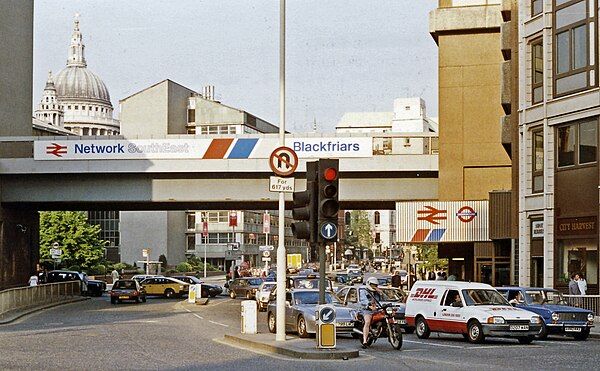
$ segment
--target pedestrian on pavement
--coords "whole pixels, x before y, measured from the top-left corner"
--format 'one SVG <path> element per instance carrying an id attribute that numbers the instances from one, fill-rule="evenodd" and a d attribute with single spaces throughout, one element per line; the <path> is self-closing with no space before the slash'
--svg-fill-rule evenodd
<path id="1" fill-rule="evenodd" d="M 578 285 L 581 295 L 586 295 L 587 289 L 587 282 L 583 274 L 581 273 L 578 274 L 579 278 L 577 281 Z"/>
<path id="2" fill-rule="evenodd" d="M 401 278 L 400 273 L 397 269 L 391 279 L 391 286 L 397 288 L 401 286 Z"/>
<path id="3" fill-rule="evenodd" d="M 569 295 L 581 295 L 581 293 L 577 280 L 579 276 L 575 273 L 574 272 L 571 276 L 571 280 L 568 285 L 568 291 Z"/>
<path id="4" fill-rule="evenodd" d="M 454 273 L 453 273 L 449 275 L 447 279 L 449 281 L 456 281 L 457 279 L 457 275 Z"/>
<path id="5" fill-rule="evenodd" d="M 436 276 L 435 272 L 431 271 L 430 271 L 428 275 L 428 278 L 426 279 L 431 280 L 436 280 Z"/>
<path id="6" fill-rule="evenodd" d="M 437 272 L 436 280 L 444 280 L 442 274 L 442 272 L 440 271 Z"/>
<path id="7" fill-rule="evenodd" d="M 112 283 L 114 284 L 119 278 L 119 274 L 117 270 L 115 269 L 113 269 L 112 273 L 111 271 Z"/>
<path id="8" fill-rule="evenodd" d="M 37 286 L 38 284 L 38 278 L 37 274 L 35 274 L 30 277 L 28 282 L 29 286 Z"/>

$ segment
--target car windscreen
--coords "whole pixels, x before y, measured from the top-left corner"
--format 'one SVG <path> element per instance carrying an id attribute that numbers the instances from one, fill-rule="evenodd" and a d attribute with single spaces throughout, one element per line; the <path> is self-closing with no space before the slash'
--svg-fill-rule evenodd
<path id="1" fill-rule="evenodd" d="M 134 281 L 126 281 L 118 280 L 118 282 L 117 280 L 113 286 L 113 289 L 136 289 L 136 282 Z"/>
<path id="2" fill-rule="evenodd" d="M 275 287 L 276 283 L 263 283 L 261 291 L 270 291 Z"/>
<path id="3" fill-rule="evenodd" d="M 262 279 L 258 278 L 254 278 L 252 279 L 248 279 L 249 284 L 252 285 L 259 285 L 263 282 Z"/>
<path id="4" fill-rule="evenodd" d="M 467 306 L 482 305 L 509 305 L 508 301 L 499 293 L 495 290 L 491 289 L 469 289 L 465 290 L 462 290 L 463 296 L 465 299 L 465 303 Z"/>
<path id="5" fill-rule="evenodd" d="M 294 283 L 294 287 L 297 288 L 319 288 L 319 280 L 318 278 L 314 279 L 307 278 L 303 279 L 297 279 L 293 281 Z"/>
<path id="6" fill-rule="evenodd" d="M 402 301 L 403 298 L 400 292 L 396 290 L 390 289 L 381 289 L 381 299 L 382 301 L 386 301 L 393 302 Z"/>
<path id="7" fill-rule="evenodd" d="M 560 292 L 556 290 L 536 290 L 528 289 L 525 293 L 527 303 L 532 304 L 542 304 L 546 303 L 553 304 L 565 304 L 565 300 Z"/>
<path id="8" fill-rule="evenodd" d="M 294 304 L 319 304 L 319 291 L 307 291 L 305 292 L 294 292 Z M 339 299 L 331 293 L 325 292 L 325 299 L 326 303 L 340 303 Z"/>

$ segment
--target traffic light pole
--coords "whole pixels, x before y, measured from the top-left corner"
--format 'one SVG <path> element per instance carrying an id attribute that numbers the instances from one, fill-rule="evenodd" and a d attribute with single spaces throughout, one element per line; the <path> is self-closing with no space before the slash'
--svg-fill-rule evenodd
<path id="1" fill-rule="evenodd" d="M 325 294 L 326 276 L 325 278 L 326 270 L 326 260 L 325 247 L 324 243 L 317 243 L 315 247 L 319 249 L 319 304 L 326 304 L 325 299 Z"/>

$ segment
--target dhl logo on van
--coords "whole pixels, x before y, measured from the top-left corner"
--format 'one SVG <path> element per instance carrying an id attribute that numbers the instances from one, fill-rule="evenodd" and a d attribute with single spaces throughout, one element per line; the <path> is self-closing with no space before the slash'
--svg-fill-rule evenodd
<path id="1" fill-rule="evenodd" d="M 421 300 L 428 299 L 437 299 L 438 295 L 435 295 L 435 288 L 417 288 L 413 294 L 412 295 L 413 299 L 417 299 Z"/>

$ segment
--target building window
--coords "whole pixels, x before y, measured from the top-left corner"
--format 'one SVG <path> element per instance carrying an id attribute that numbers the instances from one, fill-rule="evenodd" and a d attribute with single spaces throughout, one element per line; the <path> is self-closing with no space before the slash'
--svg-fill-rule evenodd
<path id="1" fill-rule="evenodd" d="M 588 0 L 555 0 L 554 9 L 554 28 L 555 32 L 554 47 L 554 94 L 559 96 L 585 89 L 595 85 L 595 81 L 590 81 L 590 73 L 594 63 L 590 63 L 590 59 L 588 53 L 590 42 L 589 38 L 594 37 L 594 33 L 589 33 L 590 21 L 594 15 L 588 15 Z"/>
<path id="2" fill-rule="evenodd" d="M 195 249 L 196 242 L 195 239 L 195 235 L 193 234 L 188 234 L 186 235 L 187 247 L 187 251 L 194 251 Z"/>
<path id="3" fill-rule="evenodd" d="M 195 213 L 193 212 L 188 212 L 190 213 L 186 213 L 187 227 L 188 230 L 195 230 L 196 218 Z"/>
<path id="4" fill-rule="evenodd" d="M 558 136 L 557 150 L 558 154 L 558 167 L 563 167 L 584 164 L 593 163 L 597 161 L 597 118 L 582 121 L 578 123 L 574 123 L 562 126 L 557 128 Z"/>
<path id="5" fill-rule="evenodd" d="M 535 131 L 532 133 L 533 141 L 533 159 L 532 170 L 533 180 L 532 189 L 533 193 L 538 193 L 543 192 L 544 186 L 543 172 L 544 164 L 544 145 L 543 132 L 541 129 Z"/>
<path id="6" fill-rule="evenodd" d="M 540 14 L 541 14 L 543 5 L 543 0 L 531 0 L 531 15 L 532 17 L 537 15 Z"/>
<path id="7" fill-rule="evenodd" d="M 379 225 L 380 223 L 380 213 L 379 211 L 375 211 L 374 216 L 374 223 L 375 225 Z"/>
<path id="8" fill-rule="evenodd" d="M 556 275 L 558 279 L 558 284 L 567 285 L 572 274 L 576 273 L 583 274 L 587 281 L 588 285 L 594 285 L 598 284 L 598 278 L 597 274 L 598 248 L 596 239 L 559 239 L 557 252 L 558 258 L 558 271 Z"/>
<path id="9" fill-rule="evenodd" d="M 188 123 L 192 123 L 196 121 L 195 118 L 195 109 L 188 109 Z"/>
<path id="10" fill-rule="evenodd" d="M 543 64 L 543 48 L 542 39 L 538 39 L 532 43 L 532 103 L 534 104 L 542 102 L 543 98 L 543 79 L 544 75 Z"/>
<path id="11" fill-rule="evenodd" d="M 592 121 L 582 122 L 579 126 L 579 141 L 578 145 L 579 151 L 579 163 L 582 164 L 596 162 L 597 152 L 597 124 L 596 119 Z"/>

